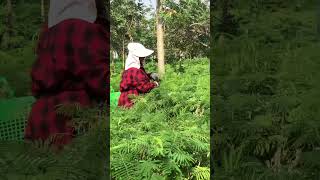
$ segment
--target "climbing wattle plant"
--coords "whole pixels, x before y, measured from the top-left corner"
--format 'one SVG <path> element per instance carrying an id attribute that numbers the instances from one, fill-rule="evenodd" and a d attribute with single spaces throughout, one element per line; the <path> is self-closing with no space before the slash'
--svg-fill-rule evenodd
<path id="1" fill-rule="evenodd" d="M 300 180 L 319 179 L 320 139 L 320 125 L 319 121 L 320 103 L 319 43 L 316 38 L 316 16 L 315 1 L 299 0 L 300 1 L 274 0 L 258 1 L 238 0 L 240 1 L 228 1 L 233 4 L 231 11 L 240 21 L 240 34 L 214 40 L 211 59 L 213 92 L 211 96 L 212 100 L 212 111 L 213 153 L 212 153 L 215 165 L 215 179 L 232 180 L 267 180 L 271 179 L 278 180 Z M 218 16 L 217 12 L 213 13 Z"/>
<path id="2" fill-rule="evenodd" d="M 210 147 L 209 124 L 210 112 L 209 59 L 192 59 L 186 61 L 181 65 L 166 66 L 166 76 L 162 79 L 160 87 L 153 90 L 148 94 L 133 98 L 136 102 L 135 106 L 129 110 L 125 110 L 114 107 L 111 110 L 111 174 L 113 179 L 130 179 L 134 180 L 149 179 L 189 179 L 206 180 L 210 179 L 210 165 L 209 152 Z M 153 68 L 147 68 L 148 71 Z"/>
<path id="3" fill-rule="evenodd" d="M 82 108 L 76 104 L 69 105 L 64 105 L 59 107 L 58 112 L 61 115 L 71 116 L 73 120 L 72 121 L 76 128 L 78 134 L 71 144 L 67 146 L 57 154 L 54 149 L 49 147 L 49 142 L 53 137 L 45 142 L 36 142 L 32 143 L 28 142 L 4 141 L 0 141 L 0 180 L 18 180 L 22 179 L 29 180 L 42 180 L 46 179 L 63 180 L 100 180 L 107 179 L 109 171 L 108 169 L 108 160 L 107 151 L 108 147 L 107 134 L 107 107 L 101 108 Z"/>
<path id="4" fill-rule="evenodd" d="M 1 77 L 0 78 L 0 99 L 11 98 L 14 96 L 14 93 L 10 86 L 5 78 Z"/>

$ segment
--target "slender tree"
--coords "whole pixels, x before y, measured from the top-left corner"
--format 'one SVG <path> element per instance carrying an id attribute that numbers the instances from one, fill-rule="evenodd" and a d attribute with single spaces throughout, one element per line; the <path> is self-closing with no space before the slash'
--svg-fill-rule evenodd
<path id="1" fill-rule="evenodd" d="M 320 0 L 318 0 L 317 3 L 317 35 L 319 41 L 320 39 Z"/>
<path id="2" fill-rule="evenodd" d="M 13 13 L 12 6 L 12 2 L 11 0 L 7 0 L 7 26 L 9 27 L 9 31 L 12 26 L 14 24 L 12 23 L 13 19 Z"/>
<path id="3" fill-rule="evenodd" d="M 6 9 L 6 13 L 5 26 L 5 30 L 2 36 L 2 40 L 1 45 L 2 48 L 8 48 L 10 45 L 9 41 L 10 39 L 13 35 L 13 15 L 12 2 L 11 0 L 7 0 Z"/>
<path id="4" fill-rule="evenodd" d="M 156 12 L 157 10 L 156 17 L 157 35 L 157 49 L 158 67 L 158 71 L 160 75 L 164 75 L 165 71 L 165 66 L 164 57 L 165 53 L 164 48 L 164 36 L 163 23 L 162 19 L 160 15 L 162 11 L 162 0 L 157 0 L 157 5 Z"/>
<path id="5" fill-rule="evenodd" d="M 41 0 L 41 16 L 42 22 L 45 22 L 45 4 L 44 0 Z"/>

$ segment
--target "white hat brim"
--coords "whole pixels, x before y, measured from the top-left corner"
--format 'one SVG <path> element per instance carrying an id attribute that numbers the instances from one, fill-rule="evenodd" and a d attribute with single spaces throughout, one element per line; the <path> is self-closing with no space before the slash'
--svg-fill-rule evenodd
<path id="1" fill-rule="evenodd" d="M 146 57 L 151 55 L 151 53 L 152 55 L 154 51 L 149 49 L 144 48 L 146 49 L 143 49 L 133 52 L 134 54 L 135 55 L 139 57 Z"/>

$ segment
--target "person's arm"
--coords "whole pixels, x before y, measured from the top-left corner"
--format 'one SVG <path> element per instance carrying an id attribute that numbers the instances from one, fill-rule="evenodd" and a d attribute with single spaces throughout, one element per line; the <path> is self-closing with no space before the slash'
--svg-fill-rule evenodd
<path id="1" fill-rule="evenodd" d="M 86 87 L 86 90 L 90 96 L 94 99 L 98 101 L 106 101 L 109 94 L 110 94 L 109 89 L 109 57 L 109 33 L 106 31 L 98 31 L 93 33 L 92 39 L 90 39 L 90 45 L 88 49 L 84 51 L 79 49 L 79 55 L 84 54 L 79 59 L 76 63 L 75 61 L 74 67 L 77 69 L 73 71 L 75 77 L 79 77 L 84 83 Z"/>
<path id="2" fill-rule="evenodd" d="M 147 73 L 145 69 L 143 68 L 145 67 L 140 67 L 140 69 L 144 71 L 147 75 L 150 80 L 152 80 L 151 74 L 154 74 L 151 72 L 152 73 Z"/>
<path id="3" fill-rule="evenodd" d="M 32 97 L 33 95 L 37 100 L 40 96 L 40 88 L 39 83 L 32 78 L 32 91 L 31 89 L 32 93 Z"/>
<path id="4" fill-rule="evenodd" d="M 137 90 L 141 93 L 147 93 L 151 91 L 153 89 L 158 86 L 155 82 L 150 82 L 150 81 L 149 77 L 145 76 L 147 75 L 145 74 L 140 70 L 138 70 L 135 77 L 137 82 L 137 87 L 136 85 Z"/>
<path id="5" fill-rule="evenodd" d="M 108 70 L 107 66 L 108 66 L 107 61 L 103 62 L 98 62 L 97 67 L 83 67 L 83 68 L 81 72 L 84 82 L 85 80 L 86 89 L 90 96 L 97 100 L 101 101 L 105 101 L 109 93 L 108 90 L 109 89 L 107 85 L 109 84 L 108 81 Z"/>
<path id="6" fill-rule="evenodd" d="M 43 96 L 51 94 L 55 94 L 59 88 L 60 84 L 55 72 L 54 67 L 50 62 L 52 57 L 50 54 L 45 52 L 41 52 L 33 65 L 31 73 L 32 85 L 32 94 L 35 98 L 39 98 Z"/>
<path id="7" fill-rule="evenodd" d="M 85 84 L 87 93 L 94 99 L 98 101 L 106 101 L 107 99 L 107 95 L 109 95 L 110 94 L 108 86 L 109 86 L 109 70 L 108 65 L 109 59 L 106 57 L 101 57 L 98 59 L 92 59 L 90 60 L 94 61 L 94 66 L 82 65 L 79 68 L 77 75 L 81 77 Z"/>

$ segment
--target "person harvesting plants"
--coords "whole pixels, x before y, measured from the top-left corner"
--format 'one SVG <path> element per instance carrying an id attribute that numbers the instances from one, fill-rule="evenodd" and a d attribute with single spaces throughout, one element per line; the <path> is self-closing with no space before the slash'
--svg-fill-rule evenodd
<path id="1" fill-rule="evenodd" d="M 102 6 L 103 2 L 92 0 L 65 0 L 63 1 L 51 0 L 49 10 L 48 21 L 40 37 L 36 52 L 37 58 L 31 72 L 32 80 L 32 92 L 36 99 L 31 111 L 25 132 L 25 139 L 33 141 L 38 140 L 44 141 L 50 138 L 54 137 L 51 144 L 61 147 L 66 144 L 70 143 L 75 134 L 74 128 L 70 125 L 70 117 L 58 116 L 56 111 L 57 105 L 64 104 L 79 104 L 82 106 L 88 106 L 97 103 L 105 102 L 109 93 L 107 89 L 108 85 L 109 63 L 109 32 L 105 26 L 109 24 L 107 19 L 103 17 L 105 13 Z"/>
<path id="2" fill-rule="evenodd" d="M 125 66 L 125 70 L 122 74 L 122 78 L 120 84 L 120 92 L 121 92 L 118 103 L 118 106 L 128 108 L 132 107 L 134 103 L 130 100 L 129 95 L 137 95 L 150 92 L 153 89 L 159 86 L 159 76 L 155 73 L 147 73 L 144 68 L 144 62 L 146 57 L 151 55 L 155 51 L 145 48 L 142 44 L 133 42 L 128 44 L 128 49 L 129 51 Z"/>

